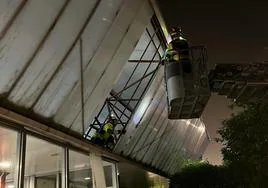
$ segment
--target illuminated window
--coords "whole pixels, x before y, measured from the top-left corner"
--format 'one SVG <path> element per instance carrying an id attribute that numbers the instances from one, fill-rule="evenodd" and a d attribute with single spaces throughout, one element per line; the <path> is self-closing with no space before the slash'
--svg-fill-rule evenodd
<path id="1" fill-rule="evenodd" d="M 14 131 L 4 128 L 0 128 L 0 181 L 1 185 L 6 185 L 7 188 L 13 188 L 15 187 L 14 183 L 16 179 L 16 168 L 17 162 L 16 164 L 17 154 L 17 133 Z"/>
<path id="2" fill-rule="evenodd" d="M 63 161 L 62 163 L 63 157 L 63 148 L 56 145 L 40 139 L 30 136 L 26 136 L 26 148 L 25 165 L 24 188 L 32 188 L 35 184 L 34 188 L 55 188 L 61 186 L 61 176 L 63 168 L 62 167 Z"/>

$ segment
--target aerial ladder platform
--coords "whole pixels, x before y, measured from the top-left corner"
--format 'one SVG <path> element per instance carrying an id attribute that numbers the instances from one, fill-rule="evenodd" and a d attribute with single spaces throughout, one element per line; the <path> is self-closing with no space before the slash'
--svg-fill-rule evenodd
<path id="1" fill-rule="evenodd" d="M 207 63 L 208 59 L 205 47 L 201 46 L 189 46 L 187 40 L 180 36 L 176 43 L 180 43 L 177 47 L 173 44 L 172 58 L 164 57 L 163 63 L 165 67 L 165 79 L 167 94 L 168 116 L 169 119 L 186 119 L 199 118 L 202 114 L 205 107 L 211 95 L 211 92 L 215 92 L 220 95 L 224 95 L 228 98 L 239 104 L 248 104 L 262 102 L 268 99 L 268 64 L 264 62 L 258 63 L 237 64 L 233 63 L 223 64 L 217 64 L 214 69 L 208 72 Z M 190 71 L 184 68 L 185 64 L 191 67 Z M 178 56 L 179 58 L 174 58 L 174 56 Z M 185 54 L 187 54 L 187 58 L 185 58 Z M 173 42 L 172 40 L 169 44 Z"/>

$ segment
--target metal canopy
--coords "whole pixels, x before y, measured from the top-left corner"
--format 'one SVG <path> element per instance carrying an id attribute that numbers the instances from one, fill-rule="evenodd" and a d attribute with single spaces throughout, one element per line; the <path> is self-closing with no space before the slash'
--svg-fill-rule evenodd
<path id="1" fill-rule="evenodd" d="M 268 76 L 267 72 L 268 72 L 268 63 L 252 63 L 250 64 L 219 64 L 215 66 L 215 69 L 211 70 L 209 75 L 210 79 L 210 84 L 212 92 L 216 92 L 221 95 L 226 95 L 228 98 L 233 99 L 238 103 L 246 104 L 251 103 L 260 103 L 268 100 L 268 84 L 267 80 Z"/>
<path id="2" fill-rule="evenodd" d="M 56 0 L 3 0 L 0 4 L 0 83 L 1 105 L 38 120 L 43 120 L 49 124 L 59 124 L 82 135 L 89 124 L 100 109 L 104 99 L 108 96 L 121 71 L 153 14 L 152 8 L 146 0 L 131 1 L 113 0 Z"/>
<path id="3" fill-rule="evenodd" d="M 196 158 L 200 157 L 208 141 L 204 130 L 204 126 L 201 120 L 197 119 L 189 121 L 173 121 L 167 120 L 166 100 L 162 68 L 155 76 L 161 54 L 163 50 L 153 27 L 146 27 L 154 13 L 148 0 L 56 0 L 0 0 L 0 104 L 4 107 L 51 126 L 60 127 L 65 127 L 65 131 L 75 132 L 82 137 L 93 126 L 89 126 L 102 107 L 105 99 L 109 97 L 109 105 L 118 107 L 116 113 L 125 108 L 125 120 L 120 122 L 127 132 L 120 140 L 115 151 L 143 163 L 168 173 L 172 174 L 179 168 L 179 164 L 173 165 L 177 160 L 178 156 Z M 146 47 L 142 41 L 152 41 L 142 59 L 140 58 Z M 137 64 L 139 65 L 130 80 L 125 79 Z M 126 88 L 130 83 L 137 87 Z M 143 78 L 143 80 L 134 84 L 139 78 Z M 140 43 L 138 42 L 141 36 L 143 37 Z M 128 59 L 133 62 L 127 64 Z M 147 89 L 153 79 L 152 85 Z"/>

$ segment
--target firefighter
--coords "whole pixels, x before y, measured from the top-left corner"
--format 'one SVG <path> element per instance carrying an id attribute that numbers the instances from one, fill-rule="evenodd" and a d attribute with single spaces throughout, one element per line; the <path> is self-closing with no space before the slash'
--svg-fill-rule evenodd
<path id="1" fill-rule="evenodd" d="M 192 72 L 192 68 L 189 55 L 189 46 L 187 40 L 185 40 L 182 36 L 182 32 L 180 28 L 175 28 L 172 28 L 170 33 L 171 37 L 171 42 L 169 42 L 168 46 L 165 52 L 162 60 L 162 64 L 165 62 L 169 63 L 176 62 L 180 63 L 182 64 L 182 68 L 184 73 L 190 73 Z"/>
<path id="2" fill-rule="evenodd" d="M 110 148 L 114 145 L 114 138 L 113 134 L 115 125 L 117 124 L 117 119 L 112 116 L 108 118 L 107 123 L 105 123 L 103 127 L 98 131 L 95 134 L 92 138 L 91 140 L 92 142 L 101 146 L 107 147 Z"/>

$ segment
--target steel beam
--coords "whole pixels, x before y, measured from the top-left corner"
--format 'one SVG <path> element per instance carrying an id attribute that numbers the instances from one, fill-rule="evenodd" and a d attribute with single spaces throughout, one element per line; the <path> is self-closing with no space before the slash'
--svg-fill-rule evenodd
<path id="1" fill-rule="evenodd" d="M 123 101 L 121 101 L 121 97 L 117 95 L 119 94 L 117 93 L 116 93 L 113 89 L 110 93 L 111 96 L 123 106 L 128 110 L 131 112 L 133 112 L 133 110 L 129 105 L 129 101 L 127 104 Z"/>
<path id="2" fill-rule="evenodd" d="M 150 62 L 155 63 L 159 63 L 159 60 L 152 60 L 154 61 L 148 60 L 128 60 L 129 63 L 152 63 Z"/>
<path id="3" fill-rule="evenodd" d="M 68 183 L 69 177 L 69 149 L 70 148 L 66 147 L 61 150 L 63 150 L 62 163 L 62 187 L 65 188 L 69 188 L 69 181 Z"/>
<path id="4" fill-rule="evenodd" d="M 26 147 L 26 136 L 25 132 L 21 130 L 18 135 L 17 140 L 17 164 L 16 169 L 15 184 L 17 188 L 24 188 L 24 179 L 25 165 Z"/>

